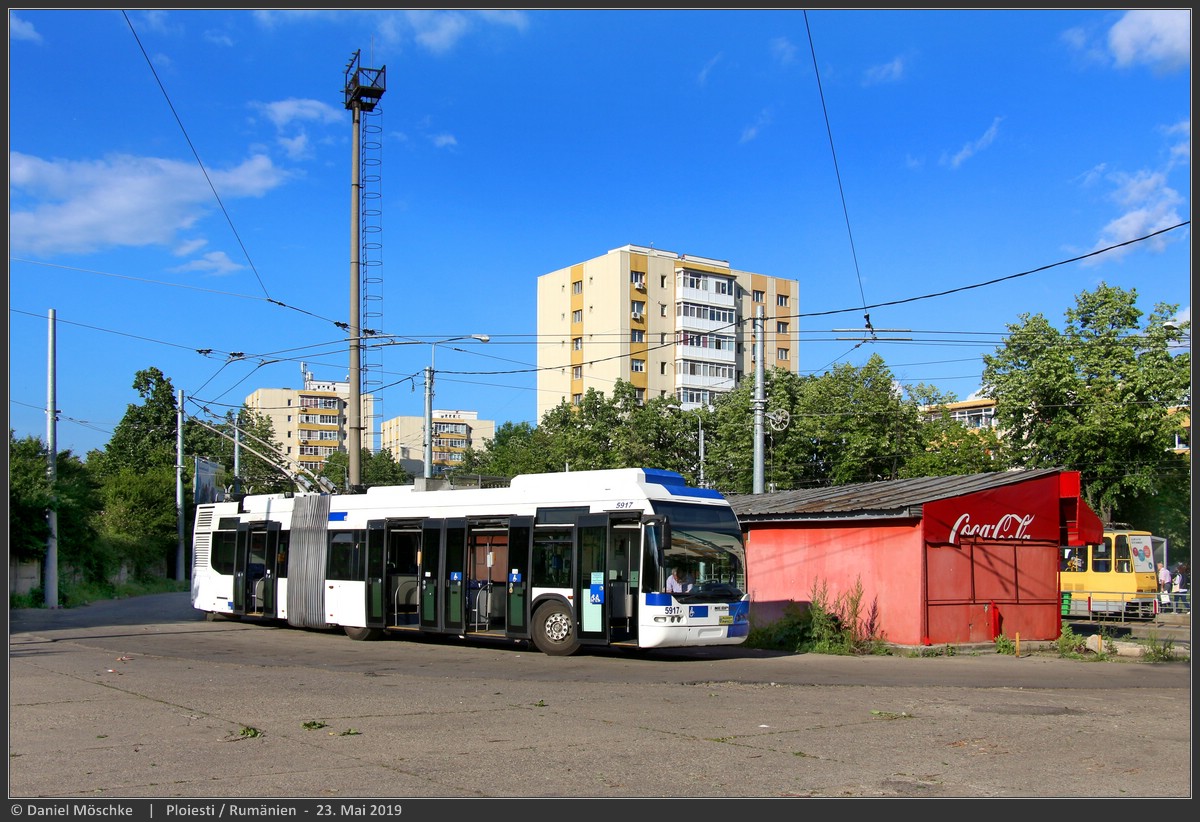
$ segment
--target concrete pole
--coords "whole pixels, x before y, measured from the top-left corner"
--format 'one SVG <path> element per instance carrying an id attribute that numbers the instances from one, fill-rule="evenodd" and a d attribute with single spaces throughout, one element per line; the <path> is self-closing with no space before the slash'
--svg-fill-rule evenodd
<path id="1" fill-rule="evenodd" d="M 56 457 L 57 453 L 56 434 L 57 411 L 56 406 L 56 311 L 50 308 L 48 318 L 47 441 L 47 475 L 51 496 L 51 504 L 47 512 L 48 533 L 43 586 L 45 608 L 58 608 L 58 535 L 57 522 Z"/>
<path id="2" fill-rule="evenodd" d="M 176 483 L 177 533 L 176 571 L 175 578 L 178 582 L 186 579 L 184 566 L 185 556 L 185 537 L 183 476 L 184 444 L 183 440 L 184 404 L 184 391 L 179 389 L 178 394 L 177 421 L 177 450 Z"/>
<path id="3" fill-rule="evenodd" d="M 753 407 L 754 412 L 753 493 L 761 495 L 764 491 L 764 416 L 766 402 L 765 398 L 764 353 L 763 307 L 759 306 L 754 323 L 755 333 L 755 383 Z"/>
<path id="4" fill-rule="evenodd" d="M 353 132 L 352 143 L 350 264 L 350 320 L 349 324 L 350 346 L 347 448 L 348 452 L 348 492 L 361 482 L 361 385 L 360 262 L 359 258 L 360 214 L 360 145 L 361 107 L 356 101 L 352 108 Z"/>
<path id="5" fill-rule="evenodd" d="M 433 456 L 432 443 L 433 382 L 434 378 L 433 357 L 437 346 L 431 346 L 431 365 L 425 369 L 425 395 L 424 418 L 424 478 L 432 478 L 432 460 Z"/>

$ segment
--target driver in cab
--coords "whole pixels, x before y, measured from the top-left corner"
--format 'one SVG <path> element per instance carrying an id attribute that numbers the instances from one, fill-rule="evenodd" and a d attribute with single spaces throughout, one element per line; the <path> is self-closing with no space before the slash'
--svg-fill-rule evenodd
<path id="1" fill-rule="evenodd" d="M 667 593 L 684 593 L 691 589 L 691 584 L 689 580 L 685 579 L 679 567 L 674 567 L 671 574 L 667 579 L 665 589 Z"/>

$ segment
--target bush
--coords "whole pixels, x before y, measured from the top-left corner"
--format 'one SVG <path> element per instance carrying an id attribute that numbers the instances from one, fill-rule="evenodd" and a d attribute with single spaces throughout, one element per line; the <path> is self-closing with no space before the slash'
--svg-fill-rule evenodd
<path id="1" fill-rule="evenodd" d="M 810 601 L 805 608 L 794 602 L 788 603 L 781 619 L 763 626 L 752 627 L 746 643 L 750 647 L 799 653 L 808 652 L 844 655 L 887 654 L 887 648 L 878 623 L 877 602 L 865 609 L 862 602 L 863 592 L 860 579 L 851 591 L 838 595 L 831 603 L 826 583 L 814 583 Z"/>

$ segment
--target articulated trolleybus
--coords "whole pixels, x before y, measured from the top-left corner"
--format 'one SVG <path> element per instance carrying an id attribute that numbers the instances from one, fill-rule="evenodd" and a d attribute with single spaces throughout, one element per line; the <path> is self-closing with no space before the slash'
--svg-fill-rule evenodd
<path id="1" fill-rule="evenodd" d="M 197 506 L 193 551 L 192 603 L 208 615 L 285 621 L 291 626 L 322 629 L 341 627 L 351 639 L 363 640 L 408 632 L 530 641 L 543 653 L 568 656 L 584 645 L 653 648 L 743 643 L 749 629 L 744 547 L 740 527 L 728 502 L 718 492 L 688 487 L 679 473 L 649 469 L 616 469 L 517 476 L 508 487 L 417 491 L 413 486 L 374 487 L 361 494 L 269 494 Z M 683 593 L 665 593 L 665 580 L 679 566 L 688 584 Z"/>

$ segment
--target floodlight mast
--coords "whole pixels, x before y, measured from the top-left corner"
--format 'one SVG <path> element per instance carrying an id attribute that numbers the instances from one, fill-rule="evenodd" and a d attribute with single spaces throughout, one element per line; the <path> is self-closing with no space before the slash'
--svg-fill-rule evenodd
<path id="1" fill-rule="evenodd" d="M 361 230 L 360 198 L 363 183 L 360 162 L 361 140 L 361 115 L 374 109 L 385 91 L 385 68 L 369 69 L 359 67 L 360 50 L 352 55 L 345 71 L 345 107 L 352 112 L 353 135 L 352 139 L 350 277 L 350 321 L 347 328 L 349 339 L 349 397 L 347 413 L 348 490 L 352 492 L 361 483 L 361 457 L 362 423 L 361 419 L 362 383 L 360 282 L 362 277 L 360 258 Z"/>

